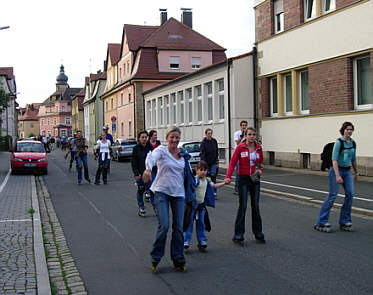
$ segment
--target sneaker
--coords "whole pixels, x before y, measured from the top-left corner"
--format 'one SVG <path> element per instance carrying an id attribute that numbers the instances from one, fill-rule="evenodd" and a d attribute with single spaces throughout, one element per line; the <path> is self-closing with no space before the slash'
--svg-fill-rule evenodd
<path id="1" fill-rule="evenodd" d="M 188 249 L 190 246 L 190 242 L 189 241 L 185 241 L 184 244 L 184 249 Z"/>
<path id="2" fill-rule="evenodd" d="M 80 181 L 78 181 L 78 185 L 81 185 L 83 183 Z"/>
<path id="3" fill-rule="evenodd" d="M 314 229 L 321 232 L 325 232 L 330 233 L 331 231 L 331 225 L 328 223 L 324 224 L 316 224 L 314 227 Z"/>
<path id="4" fill-rule="evenodd" d="M 204 241 L 200 241 L 198 246 L 202 248 L 207 248 L 207 242 L 205 239 Z"/>
<path id="5" fill-rule="evenodd" d="M 96 185 L 100 185 L 100 182 L 99 181 L 95 181 L 94 184 Z"/>
<path id="6" fill-rule="evenodd" d="M 232 239 L 233 242 L 236 243 L 242 243 L 244 240 L 243 236 L 235 235 Z"/>
<path id="7" fill-rule="evenodd" d="M 352 223 L 350 222 L 348 222 L 344 224 L 340 224 L 340 229 L 343 231 L 352 231 Z"/>
<path id="8" fill-rule="evenodd" d="M 144 207 L 142 206 L 139 207 L 138 215 L 142 217 L 144 217 L 146 212 Z"/>
<path id="9" fill-rule="evenodd" d="M 264 235 L 265 234 L 261 233 L 257 235 L 255 235 L 255 237 L 256 241 L 260 243 L 265 243 L 265 240 Z"/>

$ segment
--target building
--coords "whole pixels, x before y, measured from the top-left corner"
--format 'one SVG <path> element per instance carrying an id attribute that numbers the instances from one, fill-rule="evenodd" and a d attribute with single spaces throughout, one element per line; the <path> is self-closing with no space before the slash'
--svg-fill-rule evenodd
<path id="1" fill-rule="evenodd" d="M 104 72 L 98 71 L 97 74 L 90 74 L 88 83 L 86 85 L 85 97 L 83 102 L 84 112 L 84 135 L 87 140 L 89 146 L 91 147 L 95 144 L 97 139 L 100 135 L 102 131 L 102 127 L 104 126 L 103 101 L 99 98 L 103 92 L 105 88 L 106 80 L 106 73 Z"/>
<path id="2" fill-rule="evenodd" d="M 157 131 L 159 139 L 165 142 L 166 130 L 169 125 L 177 125 L 181 130 L 181 141 L 200 141 L 204 138 L 206 129 L 210 127 L 213 131 L 213 137 L 218 141 L 220 166 L 227 167 L 235 147 L 234 140 L 234 132 L 239 129 L 239 123 L 243 120 L 248 121 L 249 125 L 254 126 L 255 122 L 253 54 L 250 52 L 206 67 L 144 92 L 146 130 L 153 129 Z"/>
<path id="3" fill-rule="evenodd" d="M 107 61 L 107 69 L 108 77 L 105 92 L 102 96 L 105 109 L 105 124 L 115 126 L 115 130 L 112 128 L 114 138 L 136 137 L 137 133 L 145 127 L 144 114 L 143 92 L 188 73 L 193 72 L 203 67 L 226 60 L 225 49 L 200 34 L 192 29 L 192 11 L 183 11 L 182 23 L 173 18 L 167 19 L 167 11 L 161 10 L 161 26 L 124 25 L 119 55 L 117 63 L 111 64 Z M 114 68 L 113 74 L 109 73 Z"/>
<path id="4" fill-rule="evenodd" d="M 27 104 L 25 108 L 20 108 L 18 115 L 18 138 L 21 139 L 30 137 L 37 136 L 40 134 L 38 119 L 38 115 L 40 104 L 41 103 L 34 103 L 30 104 Z"/>
<path id="5" fill-rule="evenodd" d="M 17 92 L 15 77 L 13 73 L 13 67 L 0 67 L 0 88 L 3 89 L 6 94 L 10 95 L 10 99 L 8 105 L 5 109 L 0 109 L 0 136 L 11 136 L 13 143 L 16 141 L 18 133 L 17 130 L 17 115 L 16 110 L 17 104 L 16 100 Z"/>
<path id="6" fill-rule="evenodd" d="M 71 136 L 72 132 L 72 124 L 71 120 L 72 116 L 71 101 L 74 96 L 82 90 L 82 88 L 70 88 L 67 82 L 68 78 L 65 74 L 63 65 L 60 66 L 60 74 L 57 76 L 56 91 L 45 100 L 40 106 L 38 115 L 40 134 L 48 136 Z"/>
<path id="7" fill-rule="evenodd" d="M 84 113 L 83 115 L 84 110 L 83 105 L 83 101 L 85 97 L 85 93 L 86 89 L 82 88 L 80 92 L 79 92 L 73 97 L 71 101 L 72 109 L 72 132 L 77 132 L 79 129 L 84 135 Z M 86 82 L 88 79 L 88 77 L 86 77 Z"/>
<path id="8" fill-rule="evenodd" d="M 373 121 L 373 102 L 372 98 L 373 78 L 372 72 L 373 58 L 373 0 L 351 0 L 254 0 L 258 62 L 257 72 L 259 111 L 261 122 L 260 129 L 266 162 L 278 166 L 306 168 L 320 170 L 320 154 L 325 144 L 334 141 L 340 136 L 338 130 L 344 121 L 351 121 L 355 126 L 354 138 L 357 142 L 357 160 L 360 174 L 373 175 L 373 142 L 370 137 Z"/>

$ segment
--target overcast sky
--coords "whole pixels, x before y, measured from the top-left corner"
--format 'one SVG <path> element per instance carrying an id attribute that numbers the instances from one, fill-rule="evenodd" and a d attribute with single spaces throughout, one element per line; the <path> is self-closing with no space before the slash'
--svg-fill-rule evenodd
<path id="1" fill-rule="evenodd" d="M 61 62 L 64 66 L 70 87 L 84 87 L 84 77 L 103 68 L 103 63 L 106 57 L 107 43 L 121 43 L 123 24 L 158 25 L 160 21 L 159 8 L 168 8 L 168 18 L 173 17 L 180 21 L 180 7 L 193 8 L 193 29 L 227 49 L 226 53 L 229 58 L 252 50 L 254 38 L 253 0 L 156 0 L 145 0 L 129 1 L 121 0 L 91 1 L 71 0 L 58 1 L 54 0 L 8 0 L 1 3 L 1 10 L 0 27 L 9 25 L 10 29 L 0 30 L 0 67 L 13 67 L 17 85 L 17 102 L 23 107 L 28 103 L 44 101 L 51 94 L 55 91 L 56 77 L 59 73 Z"/>

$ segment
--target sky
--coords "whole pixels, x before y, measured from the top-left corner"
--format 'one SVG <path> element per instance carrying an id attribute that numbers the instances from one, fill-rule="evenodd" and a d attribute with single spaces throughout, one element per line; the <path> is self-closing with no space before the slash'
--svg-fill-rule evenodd
<path id="1" fill-rule="evenodd" d="M 48 98 L 56 89 L 56 80 L 61 64 L 65 65 L 65 73 L 69 78 L 68 83 L 70 87 L 83 87 L 85 76 L 103 69 L 103 64 L 106 57 L 108 43 L 121 43 L 123 24 L 152 25 L 159 25 L 160 21 L 159 8 L 168 8 L 168 18 L 173 17 L 180 21 L 181 17 L 180 7 L 192 8 L 193 14 L 193 29 L 227 49 L 226 54 L 230 57 L 251 51 L 254 43 L 254 21 L 253 0 L 156 0 L 119 1 L 115 0 L 98 1 L 67 0 L 62 1 L 50 0 L 6 0 L 1 5 L 0 27 L 10 26 L 10 29 L 0 30 L 0 67 L 13 67 L 17 86 L 17 101 L 22 108 L 28 103 L 41 102 Z"/>

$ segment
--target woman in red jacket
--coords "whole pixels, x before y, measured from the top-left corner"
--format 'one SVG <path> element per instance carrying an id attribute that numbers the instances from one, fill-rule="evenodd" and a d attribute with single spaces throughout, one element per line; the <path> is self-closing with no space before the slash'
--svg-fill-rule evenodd
<path id="1" fill-rule="evenodd" d="M 235 223 L 235 232 L 232 240 L 236 243 L 241 243 L 244 241 L 245 225 L 245 219 L 248 197 L 248 193 L 250 192 L 251 199 L 252 219 L 252 231 L 255 237 L 258 242 L 265 242 L 264 235 L 262 231 L 262 223 L 259 209 L 260 177 L 262 175 L 263 167 L 263 158 L 262 147 L 256 140 L 256 130 L 252 127 L 248 127 L 245 132 L 245 142 L 237 146 L 230 162 L 225 181 L 229 183 L 237 161 L 239 161 L 238 178 L 239 206 Z"/>

